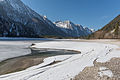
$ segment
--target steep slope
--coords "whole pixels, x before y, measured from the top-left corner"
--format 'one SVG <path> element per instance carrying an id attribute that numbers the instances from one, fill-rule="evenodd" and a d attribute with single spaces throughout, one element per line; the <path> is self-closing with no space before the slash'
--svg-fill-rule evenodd
<path id="1" fill-rule="evenodd" d="M 104 39 L 102 38 L 111 39 L 116 39 L 120 38 L 120 15 L 118 15 L 118 16 L 111 21 L 111 22 L 106 25 L 101 29 L 97 31 L 88 37 L 91 38 L 97 38 L 98 39 L 99 38 Z"/>
<path id="2" fill-rule="evenodd" d="M 73 37 L 87 36 L 88 35 L 92 33 L 92 31 L 88 28 L 87 27 L 83 28 L 83 26 L 76 24 L 75 24 L 70 21 L 58 21 L 54 23 L 54 24 L 60 28 L 61 28 L 61 30 L 65 32 L 67 34 L 72 36 Z"/>
<path id="3" fill-rule="evenodd" d="M 67 34 L 66 34 L 52 23 L 52 22 L 45 17 L 43 16 L 41 16 L 27 6 L 20 0 L 0 0 L 0 26 L 1 24 L 0 29 L 0 36 L 8 36 L 12 37 L 10 36 L 27 37 L 38 37 L 47 35 L 62 36 L 67 36 Z"/>
<path id="4" fill-rule="evenodd" d="M 84 27 L 84 28 L 86 31 L 86 32 L 90 34 L 95 32 L 95 30 L 93 29 L 89 29 L 88 27 Z"/>

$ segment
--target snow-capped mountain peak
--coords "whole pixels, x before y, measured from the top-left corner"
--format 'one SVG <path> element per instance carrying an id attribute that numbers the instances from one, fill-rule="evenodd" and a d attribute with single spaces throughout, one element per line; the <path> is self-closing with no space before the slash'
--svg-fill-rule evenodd
<path id="1" fill-rule="evenodd" d="M 96 32 L 95 31 L 95 29 L 91 29 L 92 33 Z"/>
<path id="2" fill-rule="evenodd" d="M 79 24 L 75 24 L 72 22 L 68 20 L 66 21 L 57 21 L 53 23 L 60 28 L 62 29 L 60 30 L 62 30 L 66 33 L 75 37 L 86 36 L 92 33 L 92 32 L 89 28 L 85 27 L 87 28 L 83 28 L 83 26 Z"/>
<path id="3" fill-rule="evenodd" d="M 72 22 L 67 20 L 68 21 L 62 21 L 64 22 L 60 21 L 57 21 L 55 22 L 56 26 L 68 29 L 72 29 L 73 28 L 72 25 L 74 25 Z"/>
<path id="4" fill-rule="evenodd" d="M 90 35 L 92 32 L 92 30 L 87 27 L 84 27 L 84 28 Z"/>

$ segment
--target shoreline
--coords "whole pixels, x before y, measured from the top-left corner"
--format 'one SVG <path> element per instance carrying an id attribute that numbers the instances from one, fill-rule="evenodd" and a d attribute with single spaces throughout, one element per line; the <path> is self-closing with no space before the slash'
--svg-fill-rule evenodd
<path id="1" fill-rule="evenodd" d="M 87 66 L 78 74 L 78 78 L 82 75 L 82 79 L 87 80 L 88 79 L 84 79 L 86 78 L 90 79 L 90 78 L 89 76 L 93 76 L 97 78 L 97 79 L 100 78 L 101 78 L 100 80 L 104 79 L 107 80 L 106 78 L 112 79 L 115 77 L 113 76 L 112 78 L 108 76 L 104 76 L 105 75 L 101 73 L 104 71 L 100 70 L 101 68 L 105 68 L 104 72 L 105 71 L 107 70 L 111 71 L 111 72 L 113 75 L 117 73 L 117 71 L 118 71 L 120 70 L 116 70 L 116 66 L 115 68 L 111 67 L 111 66 L 115 65 L 120 67 L 120 65 L 117 65 L 115 64 L 117 60 L 117 64 L 120 60 L 119 58 L 111 58 L 111 60 L 106 62 L 100 62 L 102 63 L 98 62 L 95 62 L 94 60 L 94 65 L 89 67 Z M 92 47 L 94 48 L 98 47 L 97 46 L 102 45 L 104 44 L 110 46 L 110 45 L 112 46 L 116 45 L 118 46 L 120 45 L 119 40 L 104 40 L 106 41 L 102 40 L 104 41 L 98 40 L 86 40 L 82 41 L 80 40 L 75 42 L 88 42 L 85 44 L 87 44 L 86 47 L 88 47 L 87 45 L 89 45 L 91 49 L 92 46 L 93 45 L 97 44 L 96 46 L 96 47 Z M 81 46 L 81 45 L 82 43 L 81 44 L 77 46 L 78 43 L 76 43 L 75 48 L 73 47 L 74 48 L 69 47 L 71 48 L 66 47 L 69 46 L 68 43 L 71 44 L 71 42 L 69 42 L 66 44 L 64 44 L 64 47 L 59 47 L 57 43 L 55 42 L 57 46 L 57 48 L 55 49 L 60 49 L 64 51 L 63 49 L 67 49 L 72 50 L 70 49 L 76 50 L 80 49 L 78 50 L 84 49 L 85 46 Z M 43 44 L 42 47 L 40 43 L 40 48 L 41 48 L 43 49 L 39 49 L 39 46 L 37 46 L 38 48 L 36 49 L 41 50 L 45 51 L 43 50 L 50 52 L 48 51 L 52 52 L 53 52 L 53 51 L 56 46 L 54 48 L 52 44 L 52 46 L 53 49 L 51 50 L 47 50 L 44 48 L 50 49 L 51 47 L 51 46 L 49 46 L 45 43 L 41 43 Z M 47 65 L 47 67 L 53 65 L 51 66 L 59 65 L 60 67 L 59 62 L 61 63 L 64 63 L 64 61 L 62 62 L 59 61 L 55 62 L 53 60 L 53 62 Z M 84 76 L 86 73 L 86 72 L 88 73 L 92 73 L 92 71 L 94 72 L 93 75 L 87 75 L 88 77 Z M 31 71 L 33 67 L 33 70 L 35 68 L 36 70 L 37 65 L 36 67 L 33 66 L 29 69 L 28 67 L 28 71 L 31 69 Z M 96 77 L 96 75 L 99 76 L 98 73 L 101 75 L 102 74 L 103 76 L 104 77 Z M 113 47 L 115 51 L 119 51 L 120 49 L 117 49 L 117 47 L 115 48 Z M 88 55 L 86 54 L 84 55 L 83 53 L 83 56 L 77 55 L 81 57 Z M 85 50 L 81 50 L 86 52 L 87 51 L 90 49 L 87 50 L 87 48 Z M 90 55 L 89 53 L 95 52 L 94 51 L 92 48 L 92 52 L 87 53 Z M 82 49 L 77 48 L 79 49 L 75 49 L 80 46 L 82 47 L 80 48 Z M 104 47 L 109 49 L 109 47 L 105 47 L 105 45 Z M 111 50 L 108 50 L 108 52 L 111 52 Z M 77 80 L 81 80 L 81 79 L 74 79 Z M 74 60 L 80 59 L 78 58 Z M 69 67 L 69 64 L 68 67 L 70 68 L 72 67 Z M 49 73 L 44 72 L 47 74 Z M 98 42 L 100 44 L 98 45 Z M 108 53 L 105 54 L 108 55 Z M 41 69 L 43 68 L 41 67 L 40 67 Z M 91 79 L 91 80 L 95 80 L 93 79 Z M 52 56 L 54 57 L 53 54 Z M 109 63 L 110 65 L 107 64 Z M 41 75 L 43 74 L 38 74 Z M 50 43 L 52 43 L 51 41 Z M 103 44 L 101 44 L 102 42 Z M 85 45 L 84 43 L 83 45 Z M 92 45 L 90 45 L 91 43 Z M 98 48 L 97 50 L 99 50 Z M 105 50 L 107 50 L 106 48 Z M 57 51 L 59 50 L 55 50 Z M 55 51 L 54 53 L 56 53 Z M 55 59 L 57 59 L 56 57 Z M 72 64 L 74 64 L 73 62 Z M 76 65 L 78 65 L 77 63 Z M 66 45 L 68 46 L 65 46 Z M 34 46 L 33 47 L 34 49 Z M 27 71 L 26 72 L 27 74 Z M 113 72 L 114 71 L 116 72 Z"/>
<path id="2" fill-rule="evenodd" d="M 42 61 L 46 58 L 60 55 L 69 55 L 76 54 L 80 54 L 80 52 L 73 51 L 67 50 L 55 50 L 55 51 L 52 49 L 47 49 L 49 50 L 46 49 L 42 49 L 42 51 L 44 50 L 44 52 L 42 52 L 40 51 L 41 49 L 37 49 L 37 51 L 36 50 L 32 51 L 32 53 L 27 55 L 11 58 L 10 58 L 0 62 L 0 75 L 3 75 L 11 73 L 20 71 L 24 70 L 33 66 L 39 65 L 40 64 L 44 62 Z M 52 65 L 58 63 L 59 61 L 51 63 L 48 65 Z M 39 53 L 38 51 L 39 50 Z"/>
<path id="3" fill-rule="evenodd" d="M 45 57 L 41 57 L 37 55 L 24 55 L 26 56 L 22 56 L 8 59 L 1 62 L 0 63 L 0 75 L 2 75 L 10 73 L 16 72 L 27 69 L 28 68 L 39 64 L 43 62 L 44 58 L 47 58 Z"/>

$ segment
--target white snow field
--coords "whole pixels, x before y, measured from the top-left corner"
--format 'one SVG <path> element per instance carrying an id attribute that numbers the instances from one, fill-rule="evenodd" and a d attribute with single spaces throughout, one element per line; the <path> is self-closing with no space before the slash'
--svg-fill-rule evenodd
<path id="1" fill-rule="evenodd" d="M 30 51 L 29 47 L 32 43 L 36 43 L 40 42 L 38 43 L 52 40 L 54 39 L 37 38 L 14 38 L 0 37 L 0 62 L 7 59 L 21 56 L 29 54 L 31 54 L 31 49 Z"/>
<path id="2" fill-rule="evenodd" d="M 118 49 L 119 47 L 115 45 L 99 43 L 92 42 L 88 42 L 70 41 L 52 41 L 50 42 L 36 43 L 36 45 L 32 47 L 39 48 L 59 49 L 63 49 L 79 51 L 81 52 L 81 54 L 67 55 L 63 55 L 50 57 L 45 59 L 43 63 L 38 65 L 34 66 L 22 71 L 9 74 L 3 75 L 0 76 L 0 80 L 69 80 L 73 78 L 81 72 L 85 67 L 89 66 L 93 66 L 93 62 L 96 60 L 100 62 L 105 62 L 110 60 L 111 58 L 116 57 L 120 57 L 120 51 Z M 110 76 L 112 75 L 111 71 L 106 71 L 108 72 L 102 72 L 102 73 L 107 75 Z M 49 65 L 49 64 L 54 62 L 56 61 L 62 61 L 55 64 Z M 101 72 L 100 75 L 102 76 Z"/>
<path id="3" fill-rule="evenodd" d="M 30 54 L 31 52 L 28 48 L 28 46 L 32 45 L 30 44 L 32 43 L 28 43 L 17 41 L 13 42 L 15 41 L 0 41 L 0 61 L 1 61 L 11 58 L 20 56 Z"/>

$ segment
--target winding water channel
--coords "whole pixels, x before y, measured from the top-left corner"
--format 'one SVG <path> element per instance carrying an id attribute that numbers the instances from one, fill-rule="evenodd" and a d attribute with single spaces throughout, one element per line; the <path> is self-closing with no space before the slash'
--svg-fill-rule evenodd
<path id="1" fill-rule="evenodd" d="M 31 44 L 36 43 L 44 42 L 47 41 L 51 41 L 49 40 L 18 40 L 10 41 L 12 40 L 8 40 L 4 41 L 0 41 L 0 75 L 1 75 L 13 72 L 20 71 L 32 66 L 37 65 L 43 62 L 43 60 L 47 57 L 59 55 L 63 55 L 70 54 L 70 55 L 74 54 L 78 54 L 81 52 L 76 52 L 71 50 L 57 49 L 44 49 L 44 48 L 42 49 L 30 48 Z"/>

